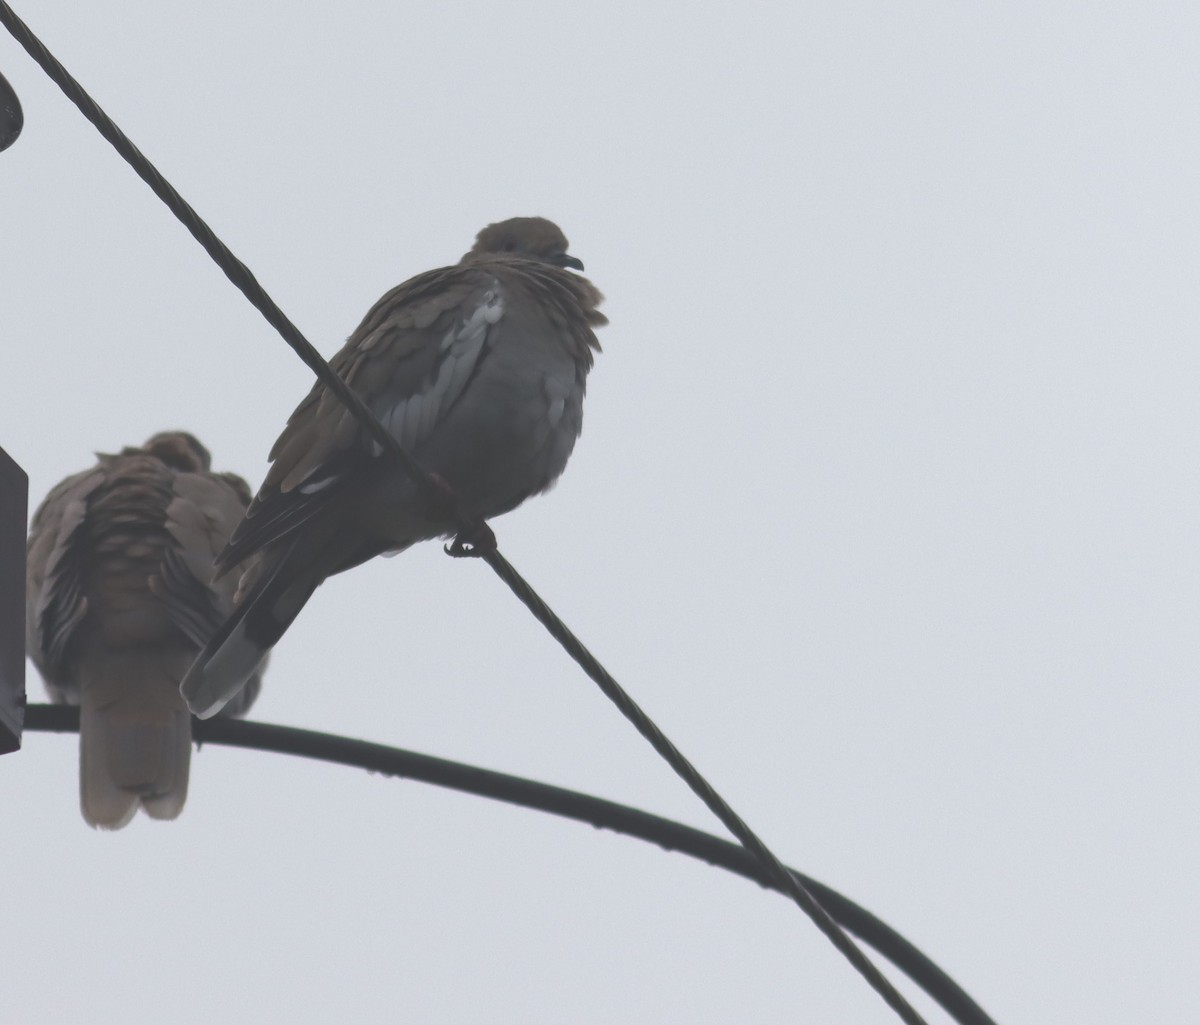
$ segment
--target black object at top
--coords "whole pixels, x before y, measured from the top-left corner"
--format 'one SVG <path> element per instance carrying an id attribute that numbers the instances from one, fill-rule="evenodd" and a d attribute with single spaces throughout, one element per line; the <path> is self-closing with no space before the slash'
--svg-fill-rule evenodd
<path id="1" fill-rule="evenodd" d="M 24 121 L 22 109 L 17 95 L 3 75 L 0 75 L 0 152 L 8 148 L 17 138 L 22 130 Z"/>

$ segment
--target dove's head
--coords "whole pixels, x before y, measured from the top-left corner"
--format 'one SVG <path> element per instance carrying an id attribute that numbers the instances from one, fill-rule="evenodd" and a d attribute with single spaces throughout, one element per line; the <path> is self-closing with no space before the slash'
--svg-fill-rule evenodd
<path id="1" fill-rule="evenodd" d="M 555 266 L 584 270 L 581 260 L 567 254 L 568 242 L 561 230 L 552 222 L 542 217 L 517 217 L 489 225 L 478 233 L 474 246 L 463 258 L 463 262 L 499 254 L 505 254 L 537 260 Z"/>
<path id="2" fill-rule="evenodd" d="M 141 449 L 127 449 L 121 454 L 131 454 L 142 452 L 154 456 L 166 465 L 180 472 L 196 472 L 207 471 L 212 463 L 209 451 L 191 434 L 180 431 L 160 432 L 150 438 Z"/>

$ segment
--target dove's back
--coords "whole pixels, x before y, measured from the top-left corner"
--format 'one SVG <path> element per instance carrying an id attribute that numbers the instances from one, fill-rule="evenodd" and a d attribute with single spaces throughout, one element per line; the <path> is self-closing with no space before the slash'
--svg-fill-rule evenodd
<path id="1" fill-rule="evenodd" d="M 232 607 L 232 584 L 211 585 L 212 561 L 245 509 L 249 490 L 232 478 L 208 473 L 208 454 L 191 436 L 175 433 L 152 438 L 145 448 L 100 457 L 99 466 L 60 483 L 36 513 L 29 541 L 28 648 L 55 701 L 80 705 L 80 798 L 84 817 L 93 827 L 122 828 L 141 805 L 151 817 L 169 819 L 179 815 L 187 796 L 191 749 L 191 718 L 178 686 L 195 654 Z M 257 688 L 257 680 L 239 706 L 230 712 L 245 711 Z"/>

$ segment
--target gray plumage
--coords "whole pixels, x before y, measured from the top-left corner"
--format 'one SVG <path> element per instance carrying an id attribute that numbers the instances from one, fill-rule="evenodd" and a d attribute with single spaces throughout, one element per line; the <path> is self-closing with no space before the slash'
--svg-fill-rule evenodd
<path id="1" fill-rule="evenodd" d="M 187 795 L 191 750 L 191 719 L 178 687 L 196 654 L 235 607 L 233 582 L 212 583 L 213 563 L 249 504 L 249 488 L 240 477 L 210 472 L 210 453 L 193 437 L 180 431 L 155 435 L 144 446 L 98 457 L 98 464 L 57 484 L 34 515 L 28 543 L 27 578 L 27 649 L 54 702 L 80 705 L 80 792 L 83 817 L 93 826 L 117 830 L 128 823 L 140 805 L 153 818 L 170 819 L 179 815 Z M 258 693 L 260 678 L 257 671 L 225 714 L 244 714 Z"/>
<path id="2" fill-rule="evenodd" d="M 583 270 L 582 262 L 567 254 L 567 239 L 550 220 L 516 218 L 486 227 L 459 264 L 418 275 L 383 295 L 331 362 L 409 454 L 450 488 L 464 513 L 479 520 L 499 515 L 552 486 L 564 468 L 580 432 L 586 377 L 599 346 L 593 329 L 607 322 L 597 308 L 603 297 L 589 281 L 567 269 Z M 384 552 L 397 552 L 418 541 L 453 534 L 456 525 L 425 502 L 413 482 L 383 454 L 339 401 L 318 382 L 293 413 L 271 451 L 268 476 L 217 563 L 221 574 L 245 562 L 235 612 L 203 651 L 184 681 L 183 692 L 194 714 L 208 717 L 234 696 L 324 579 Z"/>

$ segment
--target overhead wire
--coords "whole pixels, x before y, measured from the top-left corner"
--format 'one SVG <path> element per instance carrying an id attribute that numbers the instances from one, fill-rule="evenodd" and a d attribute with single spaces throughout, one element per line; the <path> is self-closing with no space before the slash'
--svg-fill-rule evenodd
<path id="1" fill-rule="evenodd" d="M 548 813 L 649 842 L 665 850 L 681 853 L 734 873 L 778 892 L 778 885 L 743 847 L 698 829 L 617 802 L 533 780 L 360 739 L 255 721 L 219 717 L 193 721 L 194 739 L 198 745 L 212 744 L 300 757 L 366 770 L 370 773 L 416 781 Z M 815 896 L 843 928 L 848 929 L 888 959 L 946 1011 L 958 1025 L 997 1025 L 984 1010 L 938 965 L 890 925 L 833 888 L 793 869 L 786 869 Z M 72 733 L 78 730 L 79 710 L 74 706 L 34 704 L 27 706 L 25 727 L 28 732 Z"/>

